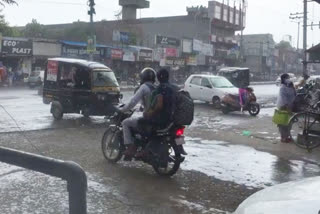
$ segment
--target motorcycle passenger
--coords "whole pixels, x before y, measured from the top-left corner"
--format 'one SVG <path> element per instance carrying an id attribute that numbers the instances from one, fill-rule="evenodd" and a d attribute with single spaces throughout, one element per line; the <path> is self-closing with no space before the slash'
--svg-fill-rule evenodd
<path id="1" fill-rule="evenodd" d="M 126 112 L 132 109 L 140 102 L 141 102 L 145 110 L 146 108 L 147 110 L 150 104 L 150 96 L 152 92 L 155 87 L 154 85 L 156 76 L 156 72 L 151 68 L 145 68 L 141 71 L 140 78 L 140 82 L 141 80 L 140 86 L 136 93 L 126 105 L 119 110 L 122 112 Z M 127 147 L 126 151 L 124 153 L 125 156 L 129 157 L 133 157 L 135 154 L 137 149 L 135 145 L 134 146 L 133 137 L 131 131 L 131 129 L 137 129 L 138 127 L 138 122 L 141 118 L 142 117 L 132 118 L 133 117 L 125 119 L 122 123 L 124 139 L 124 143 Z"/>
<path id="2" fill-rule="evenodd" d="M 176 96 L 179 90 L 178 86 L 169 82 L 169 71 L 165 69 L 160 69 L 157 73 L 157 78 L 160 84 L 152 93 L 151 98 L 151 103 L 150 108 L 146 111 L 144 113 L 144 124 L 141 125 L 147 125 L 162 129 L 162 128 L 166 128 L 169 124 L 173 122 L 173 115 L 175 110 Z M 187 153 L 184 149 L 182 145 L 178 146 L 178 148 L 183 155 L 187 155 Z M 143 156 L 145 151 L 141 151 L 143 152 L 138 156 Z"/>
<path id="3" fill-rule="evenodd" d="M 160 128 L 164 128 L 172 122 L 175 105 L 176 94 L 179 89 L 179 87 L 173 84 L 169 83 L 169 71 L 165 69 L 160 69 L 157 73 L 157 78 L 160 84 L 152 93 L 151 100 L 151 104 L 148 110 L 144 112 L 144 117 Z"/>

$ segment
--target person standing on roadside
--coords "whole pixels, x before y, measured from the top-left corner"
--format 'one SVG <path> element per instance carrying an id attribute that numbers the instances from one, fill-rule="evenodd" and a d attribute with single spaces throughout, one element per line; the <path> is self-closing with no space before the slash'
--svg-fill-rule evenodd
<path id="1" fill-rule="evenodd" d="M 293 83 L 290 79 L 290 76 L 286 73 L 281 75 L 281 84 L 277 101 L 277 108 L 282 111 L 286 111 L 291 114 L 293 108 L 293 104 L 296 96 L 296 92 Z M 285 143 L 289 143 L 292 142 L 292 138 L 290 133 L 291 129 L 290 125 L 278 125 L 279 130 L 281 137 L 281 142 Z"/>

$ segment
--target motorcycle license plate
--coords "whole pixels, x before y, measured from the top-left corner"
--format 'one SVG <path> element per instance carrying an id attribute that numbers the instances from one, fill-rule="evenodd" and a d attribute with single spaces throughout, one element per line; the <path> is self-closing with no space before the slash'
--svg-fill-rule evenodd
<path id="1" fill-rule="evenodd" d="M 177 145 L 181 145 L 185 144 L 185 140 L 184 137 L 178 137 L 180 138 L 176 138 L 175 141 Z"/>

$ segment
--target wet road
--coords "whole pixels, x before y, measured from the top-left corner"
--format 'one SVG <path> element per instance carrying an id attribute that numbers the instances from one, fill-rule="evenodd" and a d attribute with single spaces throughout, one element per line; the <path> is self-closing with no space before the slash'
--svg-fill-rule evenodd
<path id="1" fill-rule="evenodd" d="M 100 140 L 106 125 L 103 117 L 95 117 L 87 119 L 79 115 L 66 115 L 62 121 L 54 121 L 49 111 L 51 106 L 42 104 L 42 99 L 37 95 L 37 91 L 25 89 L 9 90 L 0 89 L 0 104 L 4 109 L 0 107 L 0 144 L 9 147 L 42 154 L 66 160 L 70 159 L 82 165 L 87 172 L 89 179 L 88 204 L 89 213 L 129 213 L 191 213 L 224 213 L 234 210 L 239 203 L 252 193 L 261 188 L 283 182 L 312 176 L 319 175 L 319 151 L 314 151 L 311 155 L 291 145 L 282 145 L 277 143 L 277 131 L 270 121 L 278 87 L 271 85 L 265 86 L 254 86 L 258 98 L 266 106 L 258 117 L 254 118 L 246 114 L 236 113 L 224 115 L 219 110 L 213 110 L 211 105 L 196 103 L 195 121 L 187 130 L 187 139 L 186 149 L 189 154 L 183 164 L 179 173 L 171 179 L 162 179 L 155 175 L 151 168 L 143 164 L 122 162 L 117 165 L 110 165 L 103 159 L 100 148 Z M 0 163 L 0 193 L 9 197 L 0 197 L 0 209 L 7 213 L 21 209 L 26 213 L 35 213 L 30 211 L 30 202 L 41 196 L 44 205 L 37 204 L 40 213 L 64 213 L 68 206 L 63 200 L 67 197 L 64 191 L 65 183 L 50 177 L 6 165 Z M 132 92 L 123 92 L 125 101 L 131 96 Z M 251 131 L 251 137 L 243 136 L 243 131 Z M 20 130 L 29 131 L 21 135 Z M 17 194 L 9 195 L 10 191 Z M 49 186 L 44 191 L 43 186 Z M 50 207 L 46 202 L 51 201 Z M 13 116 L 14 121 L 7 113 Z M 30 180 L 36 180 L 30 184 Z"/>
<path id="2" fill-rule="evenodd" d="M 75 114 L 64 114 L 64 120 L 59 121 L 55 121 L 51 115 L 50 110 L 50 105 L 46 105 L 42 103 L 42 98 L 38 95 L 37 90 L 21 89 L 0 89 L 0 132 L 7 132 L 18 131 L 21 129 L 26 131 L 44 129 L 51 129 L 71 127 L 88 126 L 102 124 L 105 122 L 104 117 L 92 117 L 89 121 L 81 115 Z M 254 86 L 255 92 L 258 98 L 258 101 L 264 106 L 270 107 L 274 105 L 278 88 L 274 85 L 268 85 L 264 86 Z M 204 110 L 200 107 L 198 112 L 200 112 L 210 116 L 220 114 L 220 111 L 212 110 L 210 107 Z M 126 103 L 132 94 L 132 91 L 123 91 L 124 98 L 122 102 Z M 266 109 L 262 114 L 269 113 Z"/>

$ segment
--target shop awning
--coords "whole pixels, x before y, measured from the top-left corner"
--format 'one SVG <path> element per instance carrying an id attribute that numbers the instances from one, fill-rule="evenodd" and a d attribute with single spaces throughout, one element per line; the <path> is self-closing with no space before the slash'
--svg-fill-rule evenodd
<path id="1" fill-rule="evenodd" d="M 320 63 L 320 44 L 317 45 L 307 50 L 307 52 L 309 55 L 309 60 L 307 60 L 311 63 Z"/>
<path id="2" fill-rule="evenodd" d="M 83 42 L 79 42 L 71 41 L 61 40 L 60 42 L 63 44 L 72 46 L 87 47 L 87 43 Z M 106 48 L 107 47 L 106 45 L 96 44 L 96 47 L 102 48 Z"/>
<path id="3" fill-rule="evenodd" d="M 149 50 L 153 51 L 153 49 L 147 47 L 137 46 L 131 46 L 133 45 L 129 46 L 129 48 L 137 51 L 144 50 Z"/>

